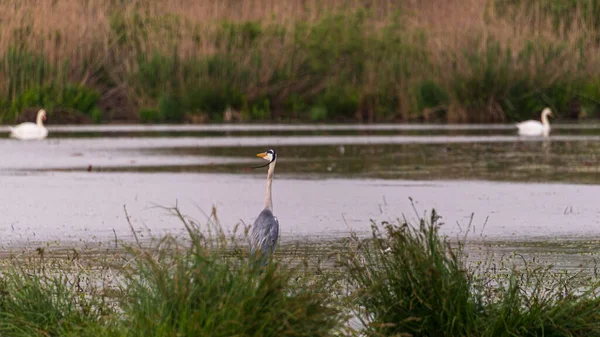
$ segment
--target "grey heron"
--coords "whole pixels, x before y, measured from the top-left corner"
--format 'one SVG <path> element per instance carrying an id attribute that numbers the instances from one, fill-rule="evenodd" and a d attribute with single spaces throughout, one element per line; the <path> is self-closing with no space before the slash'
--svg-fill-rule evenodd
<path id="1" fill-rule="evenodd" d="M 255 155 L 269 161 L 269 163 L 252 168 L 258 168 L 268 166 L 267 180 L 265 202 L 264 208 L 255 221 L 252 227 L 250 239 L 250 252 L 253 257 L 259 257 L 263 266 L 268 263 L 268 254 L 272 254 L 276 247 L 279 231 L 279 223 L 277 218 L 273 214 L 273 206 L 271 189 L 272 185 L 273 176 L 277 158 L 277 154 L 272 148 L 265 152 Z"/>

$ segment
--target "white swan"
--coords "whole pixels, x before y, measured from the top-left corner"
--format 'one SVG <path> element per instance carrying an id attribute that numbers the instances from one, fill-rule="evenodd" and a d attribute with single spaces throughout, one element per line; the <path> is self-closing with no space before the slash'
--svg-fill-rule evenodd
<path id="1" fill-rule="evenodd" d="M 541 122 L 534 120 L 530 120 L 518 123 L 515 124 L 518 129 L 518 134 L 524 136 L 548 136 L 551 128 L 548 120 L 548 116 L 552 116 L 552 112 L 550 108 L 546 108 L 542 111 L 541 118 Z"/>
<path id="2" fill-rule="evenodd" d="M 18 125 L 14 127 L 10 127 L 10 137 L 11 137 L 23 140 L 42 139 L 46 138 L 48 134 L 48 129 L 44 126 L 42 121 L 46 119 L 46 110 L 42 109 L 38 111 L 38 112 L 35 124 L 30 122 L 25 122 Z"/>

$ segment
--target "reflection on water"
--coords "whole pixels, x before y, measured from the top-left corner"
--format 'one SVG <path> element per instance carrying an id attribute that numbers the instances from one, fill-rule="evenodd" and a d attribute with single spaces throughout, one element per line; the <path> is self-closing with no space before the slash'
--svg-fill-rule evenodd
<path id="1" fill-rule="evenodd" d="M 533 141 L 522 141 L 518 140 L 495 142 L 456 142 L 452 137 L 444 137 L 444 141 L 429 143 L 411 142 L 388 144 L 381 140 L 378 144 L 366 140 L 362 143 L 357 142 L 358 137 L 351 137 L 347 140 L 320 136 L 287 138 L 267 137 L 235 137 L 211 138 L 206 140 L 139 138 L 121 140 L 101 138 L 74 139 L 62 140 L 56 144 L 36 145 L 22 151 L 42 151 L 47 154 L 52 153 L 52 157 L 45 156 L 41 153 L 24 167 L 18 169 L 71 171 L 86 170 L 90 164 L 98 171 L 121 172 L 187 172 L 248 174 L 248 168 L 255 159 L 253 155 L 269 147 L 275 147 L 279 153 L 278 176 L 299 177 L 312 179 L 335 178 L 366 178 L 428 180 L 480 180 L 534 182 L 595 183 L 599 181 L 600 163 L 597 159 L 600 148 L 600 141 L 594 139 L 568 140 L 552 139 Z M 0 142 L 0 149 L 10 154 L 17 146 Z M 430 141 L 433 137 L 418 137 Z M 21 163 L 25 163 L 23 156 L 20 152 Z"/>
<path id="2" fill-rule="evenodd" d="M 515 135 L 516 127 L 511 124 L 460 124 L 456 125 L 448 124 L 239 124 L 178 125 L 79 125 L 75 126 L 63 125 L 47 125 L 50 132 L 50 138 L 122 137 L 213 137 L 236 136 L 298 136 L 349 135 L 355 136 L 364 135 L 412 135 L 420 136 L 495 135 Z M 600 123 L 588 122 L 584 124 L 552 124 L 552 135 L 598 135 L 600 130 Z M 9 126 L 0 126 L 0 138 L 8 136 Z"/>
<path id="3" fill-rule="evenodd" d="M 94 172 L 186 172 L 247 174 L 254 153 L 262 151 L 267 147 L 275 147 L 280 154 L 278 177 L 298 177 L 311 179 L 340 178 L 363 179 L 367 178 L 425 180 L 484 180 L 532 182 L 597 183 L 600 168 L 596 156 L 600 139 L 600 124 L 577 125 L 553 124 L 553 135 L 550 139 L 517 137 L 513 125 L 299 125 L 235 125 L 167 126 L 50 126 L 50 138 L 42 142 L 20 142 L 10 139 L 0 140 L 0 150 L 3 154 L 0 169 L 35 171 L 86 171 L 91 168 Z"/>

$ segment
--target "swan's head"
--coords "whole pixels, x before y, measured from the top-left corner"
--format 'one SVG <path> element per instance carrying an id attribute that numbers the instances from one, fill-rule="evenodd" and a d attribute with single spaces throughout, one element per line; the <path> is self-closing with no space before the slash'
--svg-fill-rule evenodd
<path id="1" fill-rule="evenodd" d="M 255 167 L 256 168 L 263 167 L 268 165 L 271 163 L 276 161 L 277 157 L 275 150 L 271 149 L 270 149 L 265 152 L 259 153 L 255 155 L 268 161 L 268 163 L 264 165 Z"/>
<path id="2" fill-rule="evenodd" d="M 542 116 L 552 116 L 552 110 L 549 108 L 545 108 L 542 112 Z"/>
<path id="3" fill-rule="evenodd" d="M 38 112 L 38 119 L 41 118 L 41 120 L 45 121 L 47 119 L 46 115 L 46 111 L 44 109 L 40 109 Z"/>

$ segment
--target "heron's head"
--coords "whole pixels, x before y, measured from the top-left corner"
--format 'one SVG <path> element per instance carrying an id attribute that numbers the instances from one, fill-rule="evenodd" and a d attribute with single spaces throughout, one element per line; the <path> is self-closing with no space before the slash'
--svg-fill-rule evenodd
<path id="1" fill-rule="evenodd" d="M 273 162 L 275 162 L 277 158 L 277 155 L 275 151 L 276 150 L 270 149 L 265 152 L 259 153 L 256 156 L 264 159 L 268 161 L 268 163 L 267 164 L 255 167 L 256 168 L 258 168 L 266 166 Z"/>

